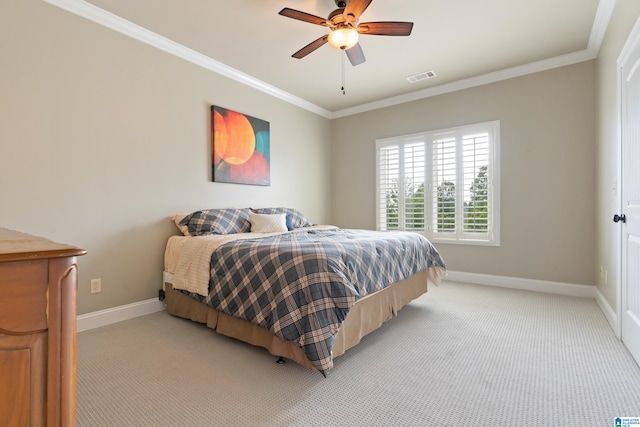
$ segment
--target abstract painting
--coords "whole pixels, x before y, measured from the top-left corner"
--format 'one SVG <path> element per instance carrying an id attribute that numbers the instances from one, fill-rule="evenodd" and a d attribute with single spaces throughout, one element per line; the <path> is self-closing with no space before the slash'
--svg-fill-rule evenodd
<path id="1" fill-rule="evenodd" d="M 270 182 L 270 135 L 269 122 L 217 106 L 211 106 L 212 160 L 213 182 L 219 182 L 269 186 Z"/>

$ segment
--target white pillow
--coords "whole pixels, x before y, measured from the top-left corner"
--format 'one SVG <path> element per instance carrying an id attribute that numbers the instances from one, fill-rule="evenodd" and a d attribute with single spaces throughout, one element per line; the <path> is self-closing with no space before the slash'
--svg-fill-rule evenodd
<path id="1" fill-rule="evenodd" d="M 262 233 L 275 232 L 281 232 L 288 231 L 286 223 L 286 214 L 257 214 L 249 211 L 249 219 L 251 223 L 251 232 L 258 232 Z"/>

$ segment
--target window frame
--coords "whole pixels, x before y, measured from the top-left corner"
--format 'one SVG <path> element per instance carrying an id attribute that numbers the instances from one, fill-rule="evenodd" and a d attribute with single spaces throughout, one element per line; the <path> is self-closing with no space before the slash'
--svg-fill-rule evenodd
<path id="1" fill-rule="evenodd" d="M 391 147 L 397 147 L 398 163 L 398 177 L 405 177 L 403 148 L 418 141 L 424 142 L 424 229 L 406 229 L 404 179 L 397 179 L 397 192 L 400 201 L 397 206 L 398 214 L 398 231 L 417 231 L 434 243 L 492 246 L 500 246 L 500 120 L 491 121 L 386 138 L 376 139 L 376 229 L 381 230 L 384 213 L 387 209 L 388 184 L 381 183 L 381 172 L 390 170 L 381 165 L 383 151 L 387 150 Z M 488 138 L 487 170 L 488 212 L 488 230 L 484 232 L 464 231 L 464 195 L 467 185 L 455 185 L 455 208 L 456 216 L 454 232 L 435 232 L 434 200 L 438 185 L 434 176 L 433 151 L 434 143 L 448 137 L 454 138 L 456 147 L 455 154 L 456 175 L 455 183 L 464 182 L 464 167 L 462 144 L 465 137 L 486 133 Z M 387 172 L 384 177 L 389 180 Z"/>

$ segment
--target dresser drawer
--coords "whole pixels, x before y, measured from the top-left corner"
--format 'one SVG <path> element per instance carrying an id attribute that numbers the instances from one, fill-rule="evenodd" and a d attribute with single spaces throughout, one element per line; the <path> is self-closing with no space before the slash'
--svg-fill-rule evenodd
<path id="1" fill-rule="evenodd" d="M 48 259 L 34 260 L 8 262 L 0 262 L 0 333 L 11 334 L 23 334 L 47 329 L 47 297 L 48 275 Z"/>

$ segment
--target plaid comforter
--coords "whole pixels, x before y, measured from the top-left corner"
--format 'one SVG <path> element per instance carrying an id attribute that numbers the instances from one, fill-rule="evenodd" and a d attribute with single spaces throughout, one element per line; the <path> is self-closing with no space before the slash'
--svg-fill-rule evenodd
<path id="1" fill-rule="evenodd" d="M 229 315 L 241 318 L 268 329 L 281 339 L 294 342 L 304 351 L 312 365 L 324 375 L 333 365 L 331 352 L 336 334 L 351 307 L 359 299 L 427 268 L 435 269 L 433 277 L 440 278 L 444 273 L 445 264 L 437 251 L 426 238 L 419 234 L 407 232 L 382 232 L 338 229 L 324 230 L 320 229 L 310 230 L 299 229 L 293 232 L 271 236 L 224 243 L 212 254 L 210 288 L 205 303 Z"/>

